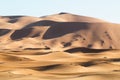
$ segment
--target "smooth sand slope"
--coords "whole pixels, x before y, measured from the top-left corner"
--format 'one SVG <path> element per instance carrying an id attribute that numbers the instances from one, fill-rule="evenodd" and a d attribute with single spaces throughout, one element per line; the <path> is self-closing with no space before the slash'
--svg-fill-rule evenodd
<path id="1" fill-rule="evenodd" d="M 47 16 L 38 17 L 24 16 L 1 16 L 0 19 L 0 80 L 120 80 L 120 45 L 119 40 L 120 42 L 120 36 L 119 32 L 120 28 L 120 24 L 111 23 L 103 20 L 90 17 L 82 16 L 66 13 L 58 13 L 60 14 L 56 14 Z"/>

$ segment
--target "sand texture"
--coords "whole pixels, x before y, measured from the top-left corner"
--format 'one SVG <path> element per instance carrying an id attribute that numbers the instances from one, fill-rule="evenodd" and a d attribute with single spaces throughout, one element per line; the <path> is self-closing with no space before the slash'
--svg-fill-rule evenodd
<path id="1" fill-rule="evenodd" d="M 61 13 L 57 14 L 39 17 L 23 16 L 1 16 L 0 19 L 0 80 L 120 80 L 120 24 L 111 23 L 103 20 L 90 17 L 83 16 L 67 13 Z"/>

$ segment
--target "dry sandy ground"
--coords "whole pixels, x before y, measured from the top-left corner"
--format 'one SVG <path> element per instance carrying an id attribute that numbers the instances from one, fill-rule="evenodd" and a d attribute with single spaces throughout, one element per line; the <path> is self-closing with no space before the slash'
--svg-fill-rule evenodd
<path id="1" fill-rule="evenodd" d="M 120 33 L 119 35 L 120 28 L 120 24 L 110 23 L 109 22 L 94 18 L 76 15 L 65 13 L 61 13 L 53 15 L 40 17 L 20 16 L 1 16 L 0 19 L 0 80 L 120 80 Z"/>
<path id="2" fill-rule="evenodd" d="M 75 53 L 59 52 L 55 52 L 44 54 L 28 54 L 32 51 L 22 51 L 27 53 L 26 54 L 19 52 L 17 53 L 22 53 L 20 54 L 16 54 L 17 52 L 13 52 L 9 53 L 9 52 L 4 53 L 0 53 L 0 80 L 119 80 L 120 78 L 120 51 L 112 50 L 114 51 L 108 51 L 97 53 L 85 53 L 79 52 Z"/>

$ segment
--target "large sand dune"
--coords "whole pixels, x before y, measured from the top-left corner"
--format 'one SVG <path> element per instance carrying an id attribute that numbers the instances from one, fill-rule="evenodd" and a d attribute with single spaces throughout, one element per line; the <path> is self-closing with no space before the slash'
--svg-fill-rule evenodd
<path id="1" fill-rule="evenodd" d="M 82 16 L 66 13 L 58 13 L 60 14 L 56 14 L 47 16 L 38 17 L 24 16 L 1 16 L 0 19 L 0 80 L 120 80 L 120 45 L 119 40 L 120 42 L 120 34 L 119 32 L 120 28 L 120 24 L 111 23 L 103 20 L 90 17 Z"/>

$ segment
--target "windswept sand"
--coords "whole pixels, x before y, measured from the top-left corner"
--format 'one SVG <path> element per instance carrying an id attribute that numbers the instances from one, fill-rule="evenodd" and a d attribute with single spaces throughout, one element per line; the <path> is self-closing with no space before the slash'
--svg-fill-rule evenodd
<path id="1" fill-rule="evenodd" d="M 120 42 L 120 36 L 119 32 L 120 28 L 120 24 L 111 23 L 106 21 L 90 17 L 82 16 L 66 13 L 60 13 L 53 15 L 40 17 L 22 16 L 1 16 L 0 19 L 0 80 L 120 80 L 120 45 L 119 40 Z"/>
<path id="2" fill-rule="evenodd" d="M 42 55 L 38 55 L 30 54 L 30 56 L 28 51 L 28 55 L 24 55 L 21 51 L 21 55 L 16 55 L 17 51 L 16 53 L 0 53 L 0 79 L 3 80 L 119 80 L 120 78 L 120 51 L 105 51 L 107 52 L 95 53 L 75 53 L 59 52 L 55 52 Z"/>

